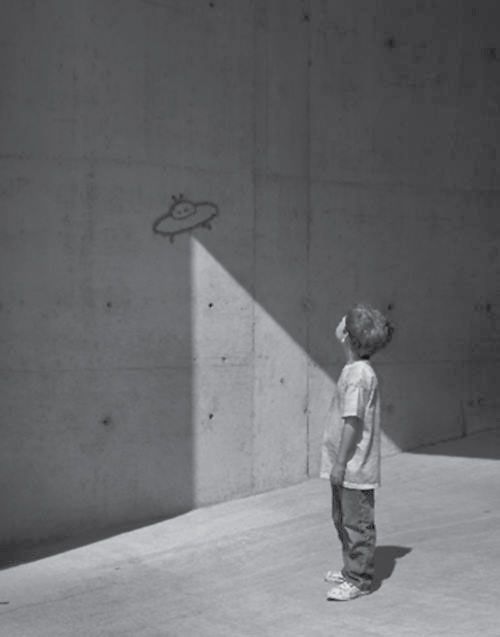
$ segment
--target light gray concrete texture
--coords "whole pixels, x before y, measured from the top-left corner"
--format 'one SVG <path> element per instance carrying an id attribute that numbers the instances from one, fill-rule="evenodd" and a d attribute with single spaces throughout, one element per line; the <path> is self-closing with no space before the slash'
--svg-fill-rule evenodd
<path id="1" fill-rule="evenodd" d="M 384 454 L 498 425 L 499 329 L 499 179 L 497 155 L 500 136 L 499 9 L 497 2 L 380 2 L 300 0 L 122 0 L 14 0 L 4 3 L 0 31 L 2 45 L 0 122 L 1 282 L 1 507 L 0 544 L 7 550 L 30 543 L 101 532 L 171 516 L 202 505 L 295 483 L 317 474 L 320 440 L 332 388 L 342 363 L 331 328 L 350 304 L 366 299 L 386 309 L 399 327 L 393 345 L 378 358 L 384 397 Z M 220 209 L 210 231 L 203 227 L 170 240 L 153 233 L 153 223 L 181 192 L 191 201 L 212 201 Z"/>
<path id="2" fill-rule="evenodd" d="M 403 453 L 384 459 L 384 485 L 377 493 L 378 548 L 375 591 L 369 596 L 347 603 L 326 602 L 327 583 L 322 580 L 326 569 L 339 567 L 340 549 L 329 515 L 330 483 L 315 478 L 294 486 L 193 511 L 180 517 L 71 551 L 0 572 L 0 632 L 7 637 L 106 637 L 114 635 L 140 637 L 308 636 L 371 637 L 461 637 L 498 635 L 499 616 L 497 582 L 500 575 L 500 551 L 497 477 L 500 437 L 498 430 L 423 449 L 420 454 Z"/>

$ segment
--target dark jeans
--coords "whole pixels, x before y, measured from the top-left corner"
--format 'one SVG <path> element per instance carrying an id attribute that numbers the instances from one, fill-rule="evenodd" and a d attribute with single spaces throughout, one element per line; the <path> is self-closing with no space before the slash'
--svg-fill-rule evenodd
<path id="1" fill-rule="evenodd" d="M 372 585 L 374 573 L 374 562 L 376 539 L 376 532 L 374 520 L 374 490 L 358 490 L 332 485 L 332 516 L 342 547 L 344 565 L 342 571 L 344 578 L 362 590 L 370 590 Z"/>

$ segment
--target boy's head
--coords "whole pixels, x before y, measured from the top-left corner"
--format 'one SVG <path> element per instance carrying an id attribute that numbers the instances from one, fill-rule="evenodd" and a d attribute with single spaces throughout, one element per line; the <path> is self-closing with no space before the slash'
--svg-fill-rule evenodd
<path id="1" fill-rule="evenodd" d="M 351 349 L 361 358 L 370 358 L 373 354 L 387 345 L 390 341 L 394 331 L 394 327 L 387 318 L 383 316 L 381 312 L 365 304 L 358 304 L 347 312 L 346 316 L 342 320 L 337 327 L 336 334 L 340 341 L 343 342 L 348 338 Z"/>

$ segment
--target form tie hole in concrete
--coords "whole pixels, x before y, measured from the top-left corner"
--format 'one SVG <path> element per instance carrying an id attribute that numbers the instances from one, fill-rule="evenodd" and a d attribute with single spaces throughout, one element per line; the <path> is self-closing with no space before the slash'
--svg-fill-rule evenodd
<path id="1" fill-rule="evenodd" d="M 212 302 L 211 301 L 208 305 L 208 306 L 211 310 L 214 306 L 214 303 Z"/>
<path id="2" fill-rule="evenodd" d="M 101 420 L 101 424 L 104 426 L 109 426 L 112 424 L 112 420 L 110 416 L 106 416 Z"/>
<path id="3" fill-rule="evenodd" d="M 106 307 L 109 309 L 113 308 L 112 307 L 112 303 L 113 302 L 109 301 L 106 303 Z"/>
<path id="4" fill-rule="evenodd" d="M 214 418 L 214 414 L 212 413 L 210 413 L 209 416 L 209 420 L 212 420 Z"/>
<path id="5" fill-rule="evenodd" d="M 495 47 L 489 47 L 485 49 L 485 54 L 488 60 L 495 61 L 498 59 L 498 55 L 497 50 Z"/>
<path id="6" fill-rule="evenodd" d="M 283 386 L 284 385 L 285 381 L 284 377 L 282 377 L 280 378 L 280 382 Z"/>
<path id="7" fill-rule="evenodd" d="M 394 49 L 396 45 L 395 38 L 391 36 L 385 39 L 385 46 L 390 49 Z"/>
<path id="8" fill-rule="evenodd" d="M 394 305 L 393 303 L 389 303 L 387 306 L 387 311 L 392 311 L 394 309 Z"/>

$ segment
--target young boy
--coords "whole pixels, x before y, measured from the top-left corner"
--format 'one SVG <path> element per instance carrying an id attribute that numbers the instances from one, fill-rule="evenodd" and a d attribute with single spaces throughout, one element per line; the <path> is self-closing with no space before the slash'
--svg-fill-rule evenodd
<path id="1" fill-rule="evenodd" d="M 327 596 L 328 600 L 347 601 L 370 593 L 373 580 L 376 535 L 374 517 L 374 490 L 380 483 L 380 399 L 377 379 L 369 358 L 391 340 L 393 328 L 389 321 L 378 311 L 366 305 L 357 305 L 343 317 L 336 329 L 336 336 L 342 345 L 347 360 L 338 381 L 337 393 L 332 402 L 331 415 L 324 434 L 321 463 L 321 477 L 330 479 L 332 495 L 332 516 L 342 547 L 344 569 L 339 572 L 329 571 L 324 579 L 334 584 Z"/>

